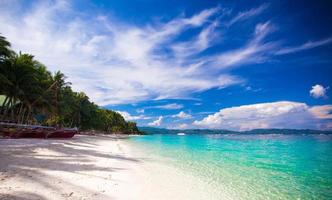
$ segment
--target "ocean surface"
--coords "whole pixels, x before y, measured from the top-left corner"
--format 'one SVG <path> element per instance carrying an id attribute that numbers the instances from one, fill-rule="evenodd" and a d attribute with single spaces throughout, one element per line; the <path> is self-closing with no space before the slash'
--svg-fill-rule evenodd
<path id="1" fill-rule="evenodd" d="M 217 199 L 315 199 L 323 200 L 332 199 L 332 135 L 305 135 L 259 134 L 242 135 L 238 134 L 221 135 L 219 134 L 172 135 L 168 134 L 160 134 L 132 137 L 128 141 L 152 157 L 164 163 L 197 178 L 204 186 L 209 188 L 209 194 Z"/>

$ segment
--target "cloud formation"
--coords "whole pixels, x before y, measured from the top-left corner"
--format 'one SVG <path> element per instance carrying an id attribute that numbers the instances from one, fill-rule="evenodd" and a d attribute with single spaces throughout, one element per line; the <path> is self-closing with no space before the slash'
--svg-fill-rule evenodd
<path id="1" fill-rule="evenodd" d="M 208 19 L 219 12 L 219 8 L 206 9 L 190 17 L 181 16 L 164 23 L 150 24 L 140 27 L 103 16 L 89 16 L 85 18 L 83 13 L 72 9 L 69 1 L 38 1 L 28 10 L 19 15 L 10 12 L 13 10 L 1 10 L 0 19 L 0 30 L 13 44 L 14 49 L 32 53 L 42 62 L 49 66 L 53 70 L 62 70 L 73 84 L 73 89 L 85 91 L 97 104 L 101 105 L 136 102 L 144 100 L 170 98 L 183 98 L 189 96 L 191 92 L 201 91 L 215 87 L 232 85 L 238 82 L 237 78 L 227 74 L 217 75 L 221 80 L 223 76 L 227 79 L 218 81 L 213 80 L 216 75 L 209 71 L 195 70 L 188 70 L 188 66 L 196 65 L 180 59 L 171 59 L 170 55 L 163 53 L 170 43 L 182 32 L 187 29 L 201 27 L 210 23 Z M 25 34 L 19 34 L 24 29 Z"/>
<path id="2" fill-rule="evenodd" d="M 321 106 L 314 106 L 310 108 L 310 112 L 316 117 L 314 118 L 323 119 L 332 119 L 332 105 L 323 105 Z M 332 125 L 332 122 L 331 123 Z"/>
<path id="3" fill-rule="evenodd" d="M 317 84 L 313 86 L 312 87 L 312 88 L 309 93 L 310 93 L 311 96 L 315 98 L 326 98 L 327 96 L 326 94 L 329 87 L 325 87 L 321 85 Z"/>
<path id="4" fill-rule="evenodd" d="M 150 119 L 150 117 L 142 115 L 140 115 L 134 116 L 129 113 L 125 111 L 115 111 L 122 115 L 124 119 L 130 121 L 144 119 Z"/>
<path id="5" fill-rule="evenodd" d="M 162 105 L 152 106 L 148 106 L 144 108 L 147 109 L 152 109 L 150 108 L 156 109 L 171 110 L 175 110 L 183 108 L 183 106 L 184 105 L 175 103 L 171 103 L 169 104 Z"/>
<path id="6" fill-rule="evenodd" d="M 188 119 L 192 118 L 192 115 L 188 114 L 183 111 L 180 111 L 178 114 L 174 115 L 172 115 L 173 118 Z"/>
<path id="7" fill-rule="evenodd" d="M 53 71 L 60 70 L 66 74 L 75 90 L 84 91 L 94 101 L 99 105 L 123 104 L 155 99 L 183 99 L 190 98 L 192 94 L 215 88 L 223 88 L 244 82 L 245 78 L 234 75 L 229 69 L 235 66 L 265 62 L 272 56 L 276 54 L 285 54 L 316 47 L 329 43 L 331 39 L 309 42 L 298 47 L 280 48 L 277 42 L 268 40 L 267 36 L 274 32 L 274 26 L 269 22 L 258 23 L 252 31 L 252 35 L 244 44 L 225 50 L 220 50 L 208 55 L 203 53 L 219 44 L 221 33 L 226 33 L 234 24 L 258 15 L 268 8 L 268 4 L 264 4 L 256 8 L 234 14 L 229 22 L 222 17 L 229 14 L 219 7 L 206 9 L 190 16 L 181 15 L 167 21 L 162 21 L 139 26 L 97 13 L 89 14 L 76 9 L 71 5 L 71 1 L 62 0 L 46 1 L 35 1 L 29 6 L 22 6 L 18 0 L 0 7 L 0 32 L 11 42 L 14 49 L 18 51 L 29 52 Z M 188 39 L 178 39 L 188 31 L 193 31 L 193 36 Z M 228 24 L 225 30 L 220 24 Z"/>
<path id="8" fill-rule="evenodd" d="M 163 118 L 163 116 L 159 116 L 159 118 L 152 122 L 148 123 L 149 126 L 160 126 L 162 122 Z"/>
<path id="9" fill-rule="evenodd" d="M 170 129 L 187 129 L 191 127 L 189 125 L 185 123 L 180 123 L 182 124 L 178 124 L 171 126 L 167 127 Z"/>
<path id="10" fill-rule="evenodd" d="M 241 12 L 236 15 L 236 16 L 231 19 L 227 25 L 229 26 L 234 24 L 235 23 L 240 21 L 245 20 L 261 13 L 268 8 L 269 4 L 266 3 L 259 6 L 260 7 L 249 9 L 251 10 Z"/>
<path id="11" fill-rule="evenodd" d="M 193 123 L 195 126 L 207 128 L 227 129 L 236 130 L 247 130 L 261 128 L 301 128 L 324 129 L 328 129 L 332 121 L 332 116 L 330 113 L 332 110 L 332 105 L 318 106 L 313 106 L 311 107 L 304 103 L 285 101 L 278 101 L 280 102 L 264 103 L 246 105 L 221 109 L 220 111 L 206 117 L 201 120 L 197 120 Z"/>
<path id="12" fill-rule="evenodd" d="M 228 51 L 211 57 L 212 63 L 215 67 L 222 69 L 228 68 L 233 66 L 237 66 L 241 64 L 258 63 L 264 62 L 268 58 L 270 54 L 277 46 L 275 42 L 264 42 L 265 38 L 272 32 L 274 31 L 274 28 L 269 21 L 264 23 L 260 23 L 256 25 L 255 30 L 251 39 L 243 47 L 233 50 Z"/>
<path id="13" fill-rule="evenodd" d="M 307 50 L 321 46 L 326 45 L 332 42 L 332 37 L 331 37 L 316 41 L 309 41 L 305 43 L 298 46 L 288 47 L 283 48 L 277 51 L 276 52 L 277 55 L 280 55 L 294 53 L 305 50 Z"/>

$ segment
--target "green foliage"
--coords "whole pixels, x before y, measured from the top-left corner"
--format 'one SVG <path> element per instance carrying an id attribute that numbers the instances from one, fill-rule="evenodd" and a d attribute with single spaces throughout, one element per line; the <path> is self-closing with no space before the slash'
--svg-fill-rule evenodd
<path id="1" fill-rule="evenodd" d="M 0 107 L 0 120 L 12 121 L 17 123 L 38 124 L 61 127 L 77 127 L 83 130 L 92 130 L 101 131 L 105 133 L 111 133 L 118 132 L 132 134 L 140 134 L 134 122 L 126 122 L 120 114 L 113 111 L 104 109 L 99 107 L 89 100 L 88 96 L 82 92 L 75 92 L 70 88 L 70 83 L 66 82 L 66 77 L 62 72 L 58 71 L 53 74 L 47 70 L 46 66 L 35 60 L 33 56 L 28 54 L 14 53 L 10 48 L 10 44 L 5 38 L 0 35 L 0 95 L 2 99 Z"/>
<path id="2" fill-rule="evenodd" d="M 13 52 L 10 48 L 10 44 L 6 39 L 6 38 L 0 35 L 0 60 L 2 60 L 6 58 L 11 56 L 13 53 Z"/>

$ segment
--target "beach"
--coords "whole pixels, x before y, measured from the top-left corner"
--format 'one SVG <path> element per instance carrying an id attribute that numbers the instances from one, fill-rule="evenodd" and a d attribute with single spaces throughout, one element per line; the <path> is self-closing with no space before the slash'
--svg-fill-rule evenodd
<path id="1" fill-rule="evenodd" d="M 180 136 L 168 134 L 141 136 L 107 135 L 76 135 L 71 139 L 0 139 L 0 200 L 15 199 L 26 200 L 67 199 L 80 200 L 84 199 L 167 200 L 180 200 L 187 199 L 194 200 L 241 199 L 245 200 L 256 199 L 328 199 L 332 196 L 331 191 L 331 162 L 332 135 L 284 135 L 280 134 L 226 135 L 210 134 Z"/>
<path id="2" fill-rule="evenodd" d="M 332 200 L 332 11 L 332 1 L 251 1 L 247 3 L 223 0 L 213 1 L 125 0 L 121 1 L 93 0 L 78 1 L 72 0 L 0 0 L 0 200 Z"/>
<path id="3" fill-rule="evenodd" d="M 0 200 L 11 199 L 29 200 L 36 199 L 115 199 L 197 199 L 208 198 L 206 191 L 198 185 L 199 181 L 192 180 L 192 177 L 180 175 L 177 171 L 170 167 L 150 158 L 142 153 L 134 153 L 125 139 L 114 136 L 98 136 L 76 135 L 74 138 L 66 140 L 23 139 L 0 139 Z"/>
<path id="4" fill-rule="evenodd" d="M 0 140 L 1 151 L 0 152 L 0 182 L 0 199 L 118 199 L 133 199 L 136 194 L 135 188 L 131 185 L 135 183 L 133 177 L 135 177 L 133 168 L 140 160 L 130 157 L 125 150 L 123 145 L 117 137 L 103 136 L 87 136 L 77 135 L 73 139 L 65 140 L 22 139 L 4 139 Z"/>

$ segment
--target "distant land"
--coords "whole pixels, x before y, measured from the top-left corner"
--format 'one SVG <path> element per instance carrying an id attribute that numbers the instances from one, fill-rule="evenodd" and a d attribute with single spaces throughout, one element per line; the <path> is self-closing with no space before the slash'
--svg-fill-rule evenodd
<path id="1" fill-rule="evenodd" d="M 139 127 L 139 130 L 145 133 L 146 134 L 175 134 L 179 133 L 192 134 L 332 134 L 332 130 L 321 130 L 301 129 L 255 129 L 247 131 L 235 131 L 219 129 L 168 129 L 164 128 L 144 127 Z"/>

